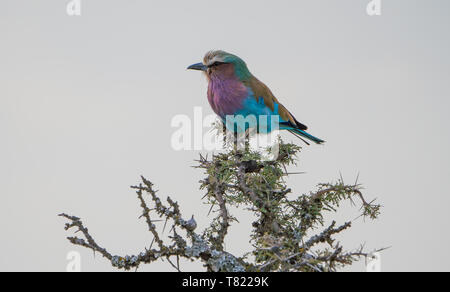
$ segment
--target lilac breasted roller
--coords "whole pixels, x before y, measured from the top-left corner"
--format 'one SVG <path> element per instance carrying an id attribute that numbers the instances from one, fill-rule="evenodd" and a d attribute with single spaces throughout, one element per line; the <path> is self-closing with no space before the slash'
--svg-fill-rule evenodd
<path id="1" fill-rule="evenodd" d="M 203 62 L 191 65 L 186 69 L 200 70 L 204 72 L 208 80 L 208 90 L 207 95 L 209 103 L 213 110 L 222 120 L 229 130 L 236 132 L 235 126 L 231 127 L 226 123 L 227 117 L 233 117 L 237 116 L 246 117 L 251 116 L 256 117 L 253 124 L 247 120 L 248 128 L 252 127 L 265 128 L 269 133 L 274 127 L 271 126 L 272 117 L 276 118 L 278 124 L 276 126 L 281 130 L 287 130 L 295 135 L 309 145 L 302 137 L 312 141 L 318 144 L 325 142 L 324 141 L 311 135 L 306 132 L 307 126 L 301 123 L 280 103 L 267 86 L 251 74 L 245 62 L 237 56 L 223 51 L 218 50 L 208 52 L 205 56 Z M 261 118 L 264 115 L 265 119 Z"/>

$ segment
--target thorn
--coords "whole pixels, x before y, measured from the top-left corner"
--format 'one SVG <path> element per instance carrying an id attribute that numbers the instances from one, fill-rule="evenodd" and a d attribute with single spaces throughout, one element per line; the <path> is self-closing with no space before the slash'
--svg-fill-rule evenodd
<path id="1" fill-rule="evenodd" d="M 355 188 L 356 187 L 358 183 L 360 172 L 358 172 L 355 182 L 354 186 L 355 184 Z"/>
<path id="2" fill-rule="evenodd" d="M 292 172 L 290 173 L 285 173 L 285 176 L 290 175 L 305 174 L 307 173 L 305 172 Z"/>
<path id="3" fill-rule="evenodd" d="M 211 206 L 211 208 L 210 208 L 208 213 L 207 216 L 209 216 L 212 210 L 215 205 L 215 204 L 214 202 Z"/>
<path id="4" fill-rule="evenodd" d="M 155 238 L 153 238 L 151 243 L 149 249 L 151 249 L 155 240 Z"/>
<path id="5" fill-rule="evenodd" d="M 168 219 L 169 218 L 166 218 L 163 228 L 162 234 L 163 233 L 164 233 Z"/>

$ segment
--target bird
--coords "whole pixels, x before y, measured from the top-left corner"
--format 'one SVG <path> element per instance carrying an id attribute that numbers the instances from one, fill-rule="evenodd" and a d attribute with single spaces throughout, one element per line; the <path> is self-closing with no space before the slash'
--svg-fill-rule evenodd
<path id="1" fill-rule="evenodd" d="M 295 135 L 308 145 L 311 145 L 305 139 L 318 144 L 326 142 L 306 132 L 308 127 L 297 120 L 286 107 L 282 105 L 267 86 L 256 78 L 249 70 L 247 64 L 239 56 L 220 50 L 213 50 L 206 53 L 202 62 L 191 65 L 186 69 L 203 71 L 206 76 L 208 83 L 207 98 L 212 109 L 220 118 L 228 130 L 236 133 L 242 131 L 255 127 L 263 132 L 270 132 L 275 129 L 286 130 Z M 244 118 L 246 123 L 244 127 L 236 126 L 236 117 Z M 234 122 L 229 123 L 230 120 Z"/>

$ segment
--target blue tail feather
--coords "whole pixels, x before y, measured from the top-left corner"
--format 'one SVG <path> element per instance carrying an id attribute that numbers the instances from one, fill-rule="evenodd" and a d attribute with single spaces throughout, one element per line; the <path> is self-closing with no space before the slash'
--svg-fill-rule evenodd
<path id="1" fill-rule="evenodd" d="M 325 142 L 325 141 L 320 139 L 316 137 L 311 135 L 308 133 L 304 131 L 299 129 L 292 128 L 288 130 L 295 135 L 296 134 L 309 140 L 315 143 L 320 144 Z"/>

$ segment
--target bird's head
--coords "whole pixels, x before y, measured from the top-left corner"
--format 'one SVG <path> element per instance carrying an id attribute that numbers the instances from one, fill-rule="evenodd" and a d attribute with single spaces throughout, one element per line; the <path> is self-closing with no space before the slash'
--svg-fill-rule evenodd
<path id="1" fill-rule="evenodd" d="M 204 58 L 202 63 L 197 63 L 190 66 L 187 69 L 204 71 L 209 80 L 215 78 L 221 79 L 225 79 L 236 76 L 241 80 L 245 80 L 250 78 L 252 76 L 247 67 L 246 63 L 242 59 L 235 55 L 219 50 L 207 52 Z"/>

